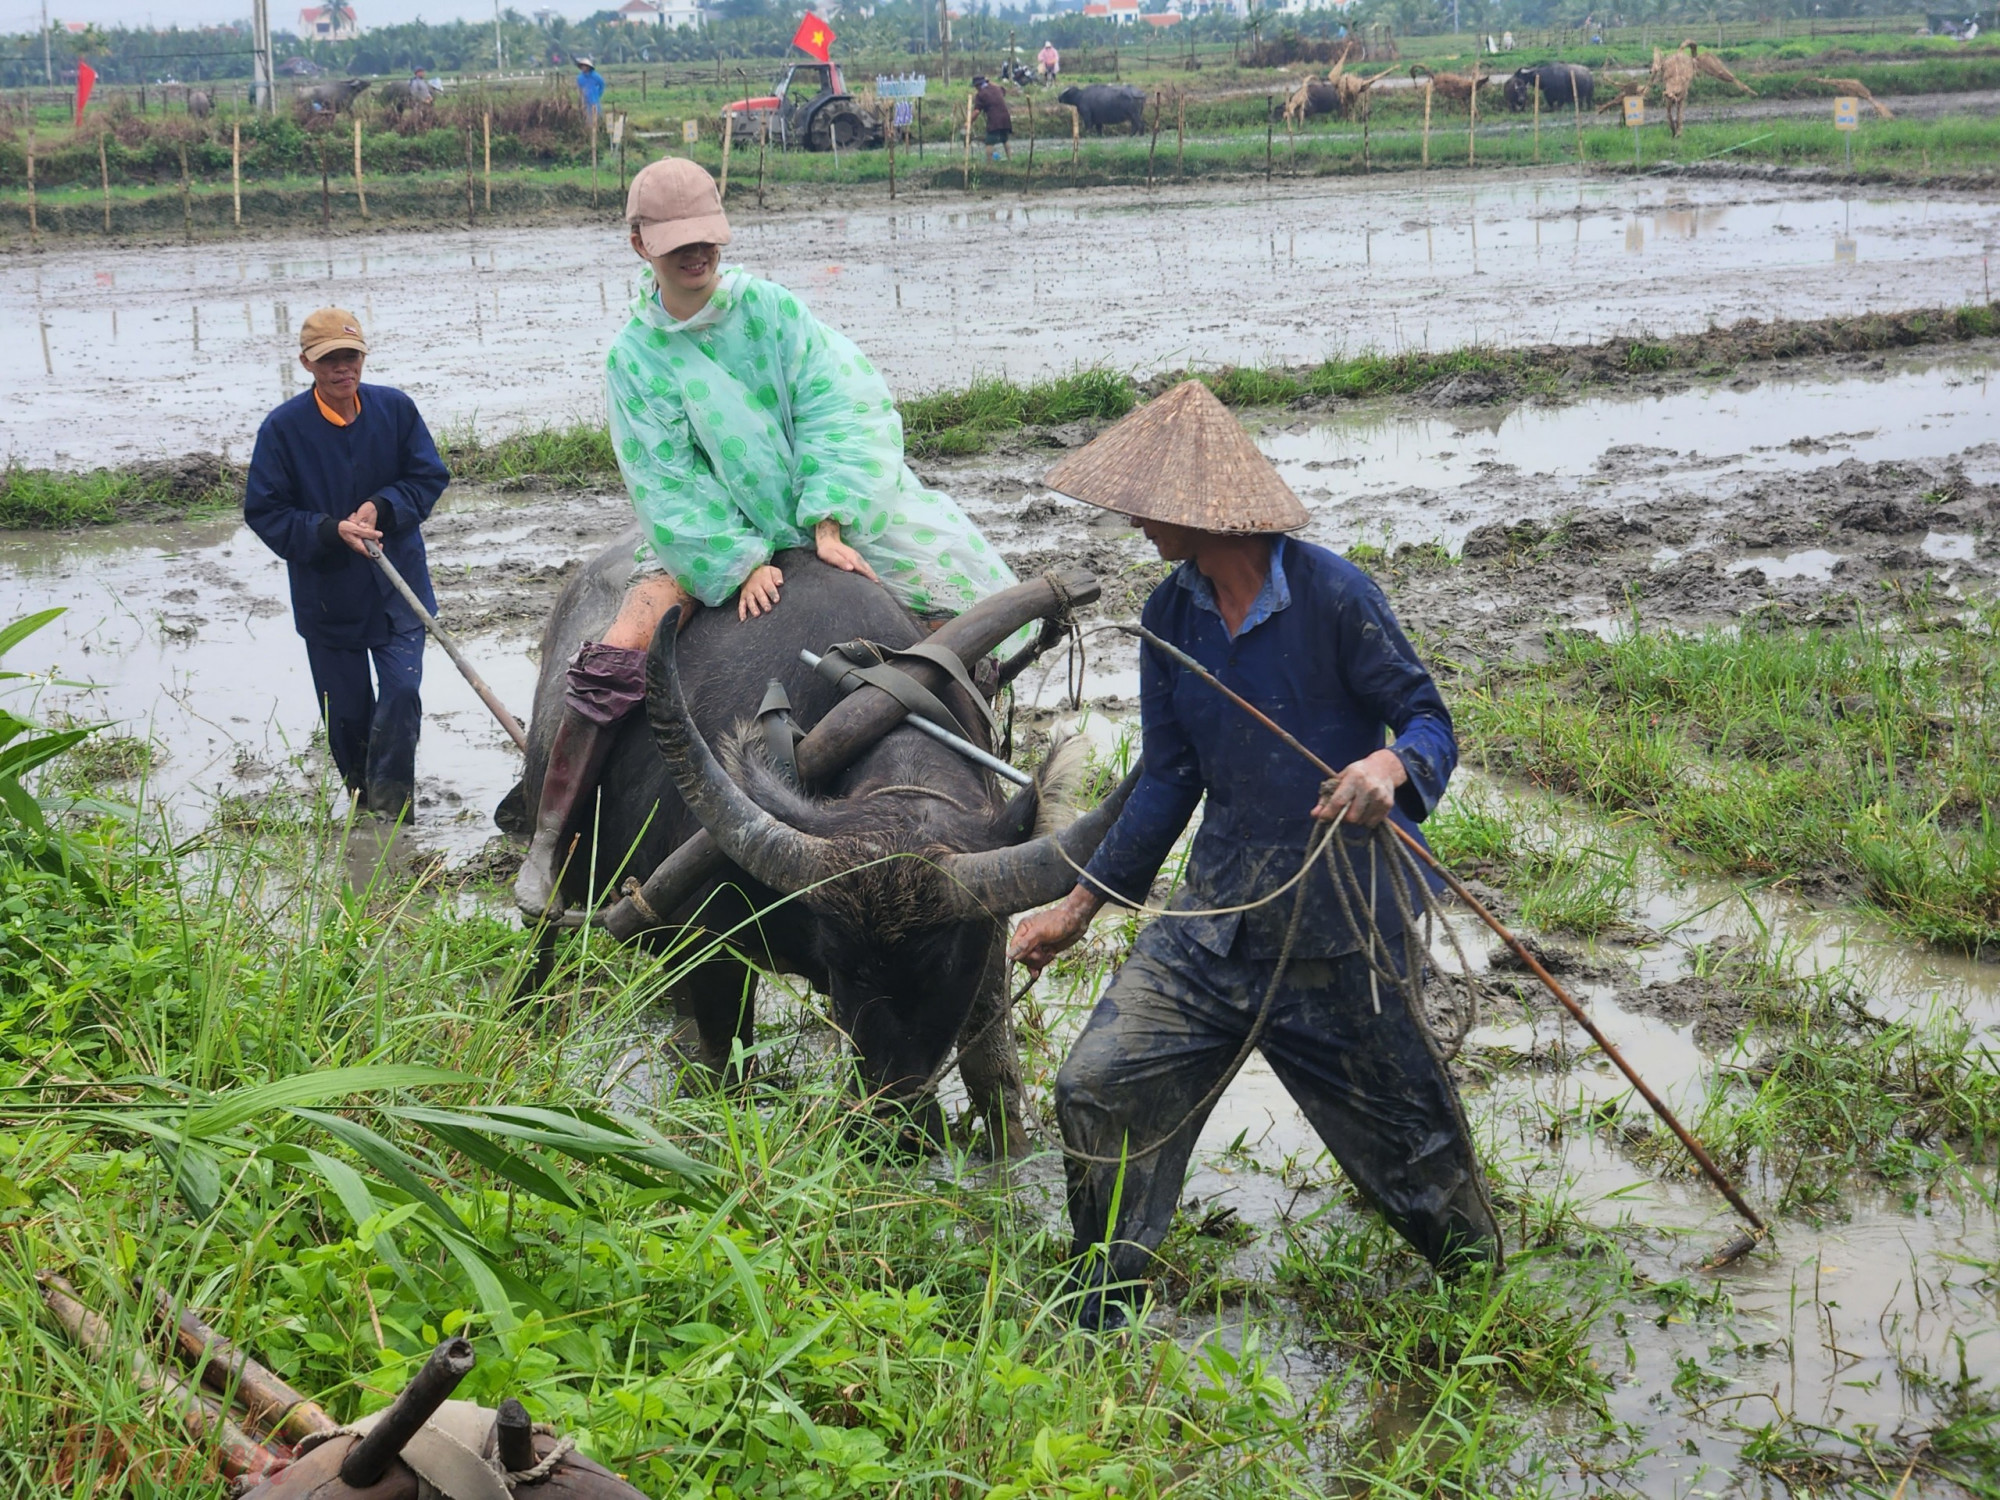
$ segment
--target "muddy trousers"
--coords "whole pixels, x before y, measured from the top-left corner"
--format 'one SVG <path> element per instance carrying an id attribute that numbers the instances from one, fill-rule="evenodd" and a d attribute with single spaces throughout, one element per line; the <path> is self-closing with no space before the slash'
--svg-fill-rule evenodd
<path id="1" fill-rule="evenodd" d="M 1068 1148 L 1105 1159 L 1143 1151 L 1172 1130 L 1168 1144 L 1149 1156 L 1128 1155 L 1123 1167 L 1069 1160 L 1067 1171 L 1079 1286 L 1143 1281 L 1175 1215 L 1188 1162 L 1209 1111 L 1195 1111 L 1235 1058 L 1267 992 L 1276 962 L 1217 957 L 1184 935 L 1169 917 L 1147 927 L 1100 1001 L 1057 1076 L 1056 1108 Z M 1360 1194 L 1411 1244 L 1440 1269 L 1500 1256 L 1500 1240 L 1454 1086 L 1397 989 L 1381 985 L 1379 1014 L 1365 958 L 1356 955 L 1292 960 L 1273 1004 L 1259 1050 Z M 1107 1234 L 1114 1201 L 1118 1216 L 1115 1236 Z"/>
<path id="2" fill-rule="evenodd" d="M 373 648 L 338 648 L 307 641 L 308 659 L 316 695 L 325 719 L 332 758 L 348 789 L 364 791 L 367 808 L 393 815 L 401 813 L 411 801 L 414 787 L 414 767 L 422 713 L 420 694 L 425 638 L 423 626 L 411 620 L 406 627 L 394 628 L 384 644 Z"/>

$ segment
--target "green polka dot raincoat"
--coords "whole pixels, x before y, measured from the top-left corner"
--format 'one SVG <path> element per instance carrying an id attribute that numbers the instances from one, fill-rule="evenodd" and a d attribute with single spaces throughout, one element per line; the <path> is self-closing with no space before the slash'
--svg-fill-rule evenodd
<path id="1" fill-rule="evenodd" d="M 685 591 L 709 606 L 722 604 L 778 549 L 811 546 L 814 525 L 830 517 L 894 595 L 918 613 L 958 612 L 1017 580 L 949 496 L 925 489 L 905 464 L 901 420 L 882 378 L 850 339 L 822 323 L 786 288 L 729 267 L 706 308 L 683 323 L 663 310 L 648 267 L 628 321 L 607 355 L 607 401 L 617 459 L 642 527 L 639 561 L 655 558 Z"/>

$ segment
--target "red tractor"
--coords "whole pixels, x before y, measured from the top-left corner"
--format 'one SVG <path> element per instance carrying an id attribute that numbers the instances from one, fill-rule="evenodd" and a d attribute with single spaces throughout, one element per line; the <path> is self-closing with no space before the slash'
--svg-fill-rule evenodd
<path id="1" fill-rule="evenodd" d="M 839 64 L 806 62 L 790 64 L 774 85 L 771 95 L 738 101 L 724 107 L 735 143 L 753 142 L 766 130 L 770 140 L 784 147 L 820 151 L 881 147 L 885 138 L 883 123 L 862 110 L 847 90 Z"/>

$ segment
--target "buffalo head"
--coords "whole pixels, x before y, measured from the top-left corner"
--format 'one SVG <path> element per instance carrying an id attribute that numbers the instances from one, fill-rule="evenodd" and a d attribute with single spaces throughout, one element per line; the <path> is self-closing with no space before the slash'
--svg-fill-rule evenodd
<path id="1" fill-rule="evenodd" d="M 844 774 L 842 795 L 823 798 L 799 793 L 770 767 L 760 736 L 744 730 L 724 743 L 727 771 L 696 725 L 683 696 L 676 660 L 677 613 L 670 613 L 657 632 L 648 660 L 648 714 L 663 761 L 684 803 L 734 866 L 803 916 L 814 969 L 823 974 L 835 1017 L 855 1045 L 868 1088 L 907 1097 L 942 1063 L 1002 940 L 1007 917 L 1065 894 L 1121 807 L 1134 777 L 1063 831 L 1037 833 L 1037 802 L 1048 781 L 1004 806 L 992 796 L 983 773 L 909 729 L 891 732 Z"/>

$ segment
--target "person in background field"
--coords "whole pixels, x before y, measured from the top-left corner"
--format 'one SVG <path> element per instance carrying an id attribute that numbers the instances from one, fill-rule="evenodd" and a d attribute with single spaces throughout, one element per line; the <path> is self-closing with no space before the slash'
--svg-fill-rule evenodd
<path id="1" fill-rule="evenodd" d="M 1337 553 L 1284 535 L 1309 521 L 1304 508 L 1224 406 L 1200 382 L 1187 381 L 1109 429 L 1046 476 L 1050 489 L 1132 517 L 1164 560 L 1179 564 L 1146 600 L 1141 622 L 1261 708 L 1341 774 L 1329 779 L 1179 663 L 1150 645 L 1139 646 L 1143 775 L 1070 896 L 1019 924 L 1009 954 L 1036 973 L 1078 939 L 1106 899 L 1137 907 L 1199 804 L 1204 813 L 1172 908 L 1142 930 L 1058 1072 L 1054 1103 L 1066 1146 L 1078 1323 L 1093 1330 L 1120 1327 L 1143 1291 L 1180 1201 L 1187 1164 L 1222 1079 L 1268 1005 L 1258 1047 L 1360 1195 L 1444 1275 L 1500 1260 L 1500 1239 L 1456 1091 L 1410 998 L 1375 965 L 1404 969 L 1402 902 L 1367 836 L 1350 844 L 1358 874 L 1350 897 L 1317 862 L 1297 897 L 1261 901 L 1294 876 L 1320 827 L 1359 834 L 1393 817 L 1411 836 L 1441 798 L 1459 756 L 1447 706 L 1374 582 Z"/>
<path id="2" fill-rule="evenodd" d="M 646 651 L 668 611 L 734 605 L 740 620 L 778 609 L 785 574 L 771 560 L 780 549 L 814 547 L 823 563 L 873 578 L 919 617 L 954 614 L 1017 580 L 949 496 L 925 489 L 906 464 L 900 415 L 881 376 L 851 341 L 813 316 L 791 291 L 721 261 L 731 233 L 713 178 L 691 160 L 669 157 L 644 167 L 630 185 L 626 213 L 632 250 L 645 264 L 629 318 L 606 352 L 606 391 L 611 437 L 642 536 L 619 613 L 600 640 L 584 643 L 569 665 L 564 707 L 540 790 L 534 835 L 513 894 L 529 918 L 544 916 L 554 898 L 567 825 L 591 796 L 621 720 L 644 700 Z"/>
<path id="3" fill-rule="evenodd" d="M 579 70 L 576 81 L 586 119 L 594 126 L 599 117 L 601 102 L 605 89 L 605 79 L 595 70 L 593 60 L 587 57 L 579 57 L 574 60 Z"/>
<path id="4" fill-rule="evenodd" d="M 1046 41 L 1038 55 L 1038 62 L 1041 79 L 1045 82 L 1051 81 L 1059 76 L 1060 64 L 1060 56 L 1052 41 Z"/>
<path id="5" fill-rule="evenodd" d="M 296 629 L 303 639 L 333 758 L 346 786 L 368 811 L 399 819 L 412 809 L 415 752 L 420 732 L 424 627 L 366 551 L 374 542 L 429 608 L 436 610 L 420 528 L 451 479 L 416 405 L 401 390 L 360 382 L 369 347 L 353 313 L 327 307 L 309 314 L 300 331 L 300 362 L 312 376 L 313 387 L 270 412 L 259 430 L 247 476 L 243 507 L 246 523 L 287 564 Z"/>
<path id="6" fill-rule="evenodd" d="M 408 90 L 410 99 L 413 104 L 420 107 L 432 103 L 436 95 L 436 86 L 428 80 L 426 69 L 417 66 L 413 71 Z"/>
<path id="7" fill-rule="evenodd" d="M 973 78 L 972 106 L 985 118 L 985 139 L 991 161 L 1001 160 L 1003 153 L 1010 159 L 1011 113 L 1001 86 L 981 76 Z"/>

